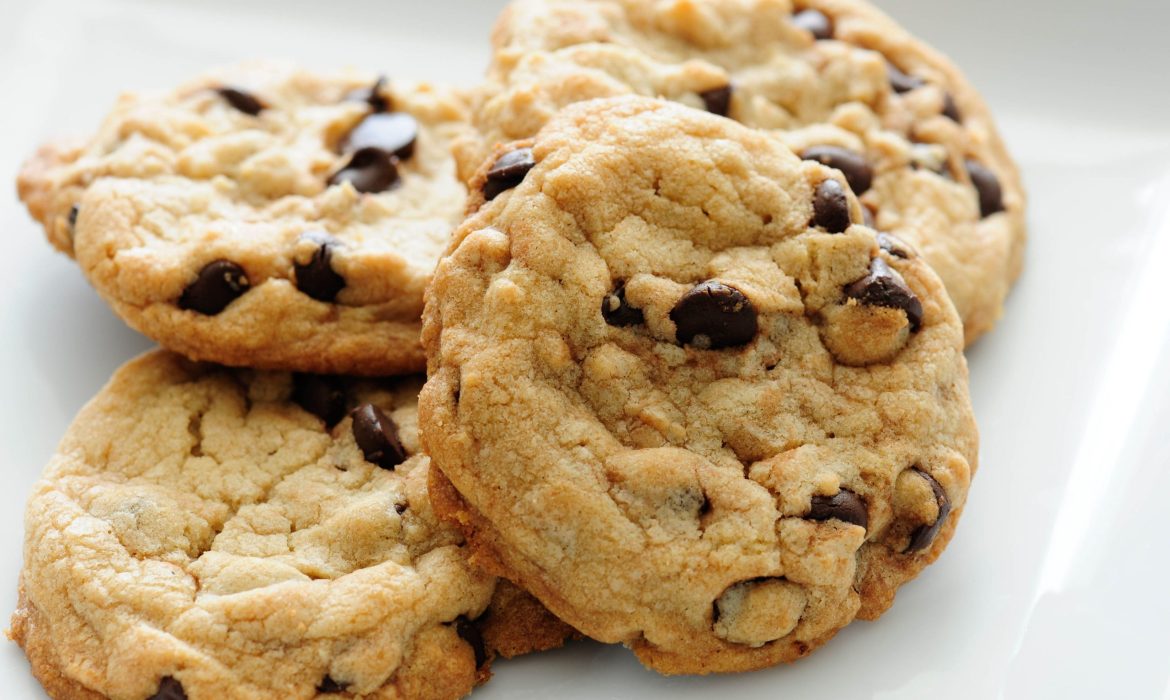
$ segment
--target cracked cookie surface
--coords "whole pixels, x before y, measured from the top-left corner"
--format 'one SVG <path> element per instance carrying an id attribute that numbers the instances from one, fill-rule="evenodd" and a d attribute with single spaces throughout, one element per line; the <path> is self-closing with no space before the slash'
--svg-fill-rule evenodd
<path id="1" fill-rule="evenodd" d="M 425 361 L 418 341 L 423 290 L 451 229 L 464 213 L 466 190 L 456 176 L 451 143 L 468 129 L 465 102 L 451 91 L 425 84 L 413 86 L 364 74 L 318 75 L 287 64 L 254 62 L 197 78 L 167 95 L 123 95 L 95 135 L 83 141 L 49 143 L 24 165 L 18 181 L 18 192 L 55 247 L 75 258 L 89 282 L 126 322 L 168 348 L 194 359 L 269 369 L 372 375 L 421 371 Z"/>
<path id="2" fill-rule="evenodd" d="M 494 57 L 487 82 L 473 101 L 474 120 L 483 142 L 461 148 L 463 173 L 471 173 L 495 143 L 530 137 L 562 106 L 587 99 L 630 94 L 667 98 L 774 133 L 795 151 L 843 170 L 877 227 L 914 245 L 942 278 L 962 318 L 968 343 L 989 330 L 1000 316 L 1005 298 L 1022 267 L 1025 238 L 1025 198 L 1017 168 L 1006 151 L 983 99 L 952 64 L 863 0 L 517 0 L 501 16 L 494 33 Z"/>
<path id="3" fill-rule="evenodd" d="M 10 633 L 24 647 L 36 674 L 52 698 L 64 700 L 286 700 L 320 698 L 459 698 L 488 676 L 489 659 L 559 645 L 565 633 L 533 600 L 469 567 L 460 532 L 438 521 L 428 500 L 428 459 L 418 454 L 417 397 L 422 377 L 372 381 L 235 370 L 193 363 L 161 350 L 130 362 L 76 418 L 28 503 L 21 595 Z"/>
<path id="4" fill-rule="evenodd" d="M 420 431 L 433 462 L 431 491 L 437 511 L 467 532 L 477 565 L 522 584 L 562 619 L 597 640 L 629 644 L 645 664 L 665 673 L 702 673 L 754 669 L 804 656 L 857 616 L 872 620 L 889 607 L 897 589 L 942 553 L 962 509 L 978 452 L 959 319 L 937 276 L 899 240 L 862 225 L 861 206 L 839 172 L 800 158 L 760 131 L 666 101 L 627 97 L 576 104 L 563 111 L 533 140 L 501 147 L 472 183 L 475 212 L 457 229 L 428 293 L 423 325 L 430 377 L 420 397 Z"/>

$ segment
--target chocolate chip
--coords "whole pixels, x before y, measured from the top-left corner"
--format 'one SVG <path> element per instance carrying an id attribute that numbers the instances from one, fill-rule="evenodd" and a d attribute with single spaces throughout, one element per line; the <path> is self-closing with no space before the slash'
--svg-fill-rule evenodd
<path id="1" fill-rule="evenodd" d="M 881 249 L 896 257 L 904 259 L 910 259 L 916 256 L 916 252 L 911 246 L 900 239 L 890 234 L 883 232 L 878 232 L 876 235 L 877 243 Z"/>
<path id="2" fill-rule="evenodd" d="M 459 616 L 455 622 L 455 629 L 459 637 L 461 638 L 471 646 L 474 654 L 476 668 L 479 669 L 483 667 L 487 660 L 487 655 L 485 643 L 480 629 L 472 622 L 464 616 Z"/>
<path id="3" fill-rule="evenodd" d="M 923 314 L 922 304 L 898 273 L 879 257 L 872 260 L 869 275 L 844 287 L 846 296 L 857 300 L 864 305 L 900 309 L 905 313 L 913 331 L 918 331 L 921 325 Z"/>
<path id="4" fill-rule="evenodd" d="M 482 190 L 486 200 L 491 201 L 500 194 L 519 185 L 523 180 L 528 172 L 536 165 L 531 148 L 521 148 L 505 154 L 499 158 L 488 172 Z"/>
<path id="5" fill-rule="evenodd" d="M 958 123 L 962 123 L 962 114 L 958 107 L 953 95 L 948 92 L 945 95 L 944 100 L 943 115 Z"/>
<path id="6" fill-rule="evenodd" d="M 360 193 L 378 193 L 388 190 L 399 182 L 399 174 L 391 156 L 378 148 L 367 148 L 356 151 L 344 167 L 329 178 L 328 184 L 332 186 L 348 182 Z"/>
<path id="7" fill-rule="evenodd" d="M 814 197 L 814 207 L 813 226 L 824 228 L 828 233 L 843 233 L 852 223 L 850 207 L 848 197 L 843 186 L 835 179 L 830 178 L 823 181 L 817 186 Z"/>
<path id="8" fill-rule="evenodd" d="M 902 94 L 917 89 L 926 85 L 926 81 L 919 77 L 906 74 L 892 64 L 888 63 L 887 68 L 888 79 L 893 90 L 897 93 Z"/>
<path id="9" fill-rule="evenodd" d="M 236 88 L 228 87 L 221 87 L 217 91 L 232 107 L 241 112 L 252 116 L 256 116 L 265 108 L 265 104 L 248 92 Z"/>
<path id="10" fill-rule="evenodd" d="M 398 113 L 377 113 L 368 115 L 349 133 L 342 145 L 344 152 L 353 152 L 368 148 L 378 149 L 401 160 L 406 160 L 413 156 L 419 128 L 414 116 L 400 112 Z"/>
<path id="11" fill-rule="evenodd" d="M 951 505 L 945 491 L 935 478 L 921 469 L 915 468 L 913 470 L 925 479 L 932 488 L 938 507 L 938 516 L 933 524 L 919 526 L 911 536 L 909 545 L 903 553 L 912 553 L 927 548 L 935 539 L 945 522 L 951 510 Z"/>
<path id="12" fill-rule="evenodd" d="M 754 339 L 758 330 L 757 312 L 748 298 L 737 289 L 716 281 L 706 281 L 689 290 L 677 303 L 670 313 L 670 317 L 676 326 L 676 337 L 680 343 L 711 350 L 746 345 Z"/>
<path id="13" fill-rule="evenodd" d="M 979 196 L 981 216 L 985 218 L 997 213 L 1004 211 L 1002 188 L 997 177 L 989 168 L 974 160 L 967 160 L 965 164 L 969 177 Z"/>
<path id="14" fill-rule="evenodd" d="M 228 260 L 220 259 L 208 264 L 201 270 L 196 280 L 184 290 L 178 302 L 179 308 L 207 315 L 215 315 L 221 312 L 236 299 L 249 290 L 250 284 L 242 267 Z"/>
<path id="15" fill-rule="evenodd" d="M 376 113 L 386 112 L 390 110 L 391 106 L 388 97 L 382 92 L 386 82 L 386 76 L 379 76 L 371 87 L 352 91 L 345 96 L 345 101 L 364 102 Z"/>
<path id="16" fill-rule="evenodd" d="M 187 700 L 187 696 L 181 683 L 176 679 L 170 676 L 161 679 L 156 693 L 146 700 Z"/>
<path id="17" fill-rule="evenodd" d="M 824 40 L 831 39 L 833 35 L 833 24 L 829 17 L 822 12 L 809 8 L 796 13 L 791 20 L 799 28 L 810 32 L 816 40 Z"/>
<path id="18" fill-rule="evenodd" d="M 867 528 L 868 524 L 868 515 L 865 501 L 858 494 L 846 489 L 842 489 L 832 497 L 814 496 L 811 502 L 811 510 L 806 518 L 816 521 L 835 519 Z"/>
<path id="19" fill-rule="evenodd" d="M 303 234 L 302 238 L 310 241 L 319 246 L 307 264 L 294 266 L 295 279 L 298 289 L 311 298 L 325 302 L 332 302 L 346 285 L 345 279 L 332 268 L 331 262 L 333 251 L 339 244 L 334 238 L 322 232 L 312 231 Z"/>
<path id="20" fill-rule="evenodd" d="M 326 675 L 316 689 L 318 693 L 337 693 L 344 692 L 347 686 L 336 681 L 329 675 Z"/>
<path id="21" fill-rule="evenodd" d="M 618 283 L 614 290 L 603 299 L 601 310 L 603 317 L 607 324 L 619 327 L 627 327 L 644 323 L 644 315 L 643 311 L 630 305 L 626 300 L 624 283 Z"/>
<path id="22" fill-rule="evenodd" d="M 699 93 L 700 96 L 703 100 L 708 112 L 724 117 L 728 117 L 733 91 L 733 87 L 730 83 L 726 85 Z"/>
<path id="23" fill-rule="evenodd" d="M 811 147 L 803 152 L 802 158 L 806 160 L 814 160 L 842 172 L 851 188 L 858 197 L 870 189 L 873 177 L 873 170 L 866 161 L 863 155 L 851 150 L 835 146 L 824 145 Z"/>
<path id="24" fill-rule="evenodd" d="M 397 503 L 394 507 L 397 514 L 401 515 L 405 513 L 408 509 L 408 504 L 402 503 Z"/>
<path id="25" fill-rule="evenodd" d="M 366 403 L 353 411 L 353 433 L 358 446 L 362 451 L 366 460 L 384 469 L 392 470 L 406 459 L 406 454 L 399 438 L 396 424 L 378 408 L 372 404 Z"/>
<path id="26" fill-rule="evenodd" d="M 80 209 L 78 204 L 74 204 L 70 209 L 68 216 L 68 224 L 71 228 L 75 227 L 79 214 Z"/>
<path id="27" fill-rule="evenodd" d="M 295 403 L 305 410 L 321 419 L 330 429 L 344 418 L 347 401 L 344 383 L 338 377 L 309 374 L 298 374 L 294 376 L 292 398 Z"/>
<path id="28" fill-rule="evenodd" d="M 906 315 L 911 331 L 916 331 L 922 327 L 922 304 L 910 289 L 900 275 L 881 258 L 875 258 L 869 264 L 869 274 L 845 288 L 845 295 L 871 307 L 884 307 L 890 309 L 901 309 Z"/>

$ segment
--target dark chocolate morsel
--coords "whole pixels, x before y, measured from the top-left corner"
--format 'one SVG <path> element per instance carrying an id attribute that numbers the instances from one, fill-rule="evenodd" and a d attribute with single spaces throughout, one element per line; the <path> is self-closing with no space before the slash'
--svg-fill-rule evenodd
<path id="1" fill-rule="evenodd" d="M 405 503 L 397 503 L 394 507 L 397 514 L 401 515 L 407 511 L 409 506 Z"/>
<path id="2" fill-rule="evenodd" d="M 339 693 L 344 692 L 347 686 L 337 682 L 331 676 L 326 675 L 316 689 L 318 693 Z"/>
<path id="3" fill-rule="evenodd" d="M 885 261 L 879 257 L 872 260 L 869 275 L 844 287 L 846 296 L 857 300 L 864 305 L 900 309 L 905 313 L 913 331 L 918 331 L 921 326 L 923 314 L 922 304 L 898 273 L 891 268 Z"/>
<path id="4" fill-rule="evenodd" d="M 833 24 L 829 17 L 821 11 L 809 8 L 798 12 L 792 18 L 793 23 L 798 27 L 811 33 L 816 40 L 824 40 L 831 39 L 833 35 Z"/>
<path id="5" fill-rule="evenodd" d="M 814 214 L 812 222 L 814 226 L 823 228 L 830 233 L 843 233 L 852 223 L 849 201 L 845 189 L 837 180 L 830 178 L 821 182 L 816 188 L 814 198 Z"/>
<path id="6" fill-rule="evenodd" d="M 613 291 L 605 296 L 602 302 L 601 309 L 603 317 L 607 324 L 620 327 L 627 327 L 644 323 L 644 314 L 642 310 L 631 306 L 625 299 L 625 284 L 619 282 Z"/>
<path id="7" fill-rule="evenodd" d="M 167 676 L 160 680 L 157 690 L 148 700 L 187 700 L 187 696 L 181 683 L 175 677 Z"/>
<path id="8" fill-rule="evenodd" d="M 857 196 L 864 194 L 872 186 L 873 172 L 871 167 L 866 161 L 863 155 L 851 150 L 835 146 L 823 145 L 808 148 L 800 156 L 806 160 L 814 160 L 842 172 L 851 188 Z"/>
<path id="9" fill-rule="evenodd" d="M 967 160 L 965 164 L 969 177 L 979 196 L 981 216 L 985 218 L 997 213 L 1004 211 L 1002 188 L 997 177 L 989 168 L 974 160 Z"/>
<path id="10" fill-rule="evenodd" d="M 957 123 L 962 123 L 962 115 L 952 94 L 948 92 L 944 97 L 944 104 L 942 114 Z"/>
<path id="11" fill-rule="evenodd" d="M 347 400 L 344 383 L 339 377 L 310 374 L 298 374 L 294 376 L 292 398 L 295 403 L 305 410 L 319 418 L 330 428 L 342 420 L 345 414 Z"/>
<path id="12" fill-rule="evenodd" d="M 705 104 L 707 111 L 718 116 L 727 117 L 729 114 L 733 91 L 733 87 L 730 83 L 726 85 L 699 93 Z"/>
<path id="13" fill-rule="evenodd" d="M 746 345 L 754 339 L 758 331 L 758 319 L 756 310 L 749 299 L 737 289 L 717 281 L 706 281 L 689 290 L 676 304 L 670 313 L 671 320 L 675 323 L 678 342 L 712 350 Z"/>
<path id="14" fill-rule="evenodd" d="M 367 403 L 360 406 L 353 411 L 353 433 L 357 444 L 362 451 L 366 460 L 384 469 L 392 470 L 406 459 L 406 454 L 399 438 L 396 424 L 378 408 L 372 404 Z"/>
<path id="15" fill-rule="evenodd" d="M 519 185 L 528 173 L 536 164 L 531 148 L 522 148 L 507 153 L 499 157 L 488 172 L 482 190 L 486 200 L 491 201 L 500 194 Z"/>
<path id="16" fill-rule="evenodd" d="M 313 241 L 318 247 L 307 264 L 293 266 L 297 288 L 311 298 L 325 302 L 332 302 L 346 285 L 345 279 L 332 268 L 332 252 L 339 244 L 334 238 L 322 232 L 312 231 L 303 234 L 302 238 Z"/>
<path id="17" fill-rule="evenodd" d="M 369 87 L 352 91 L 345 96 L 345 101 L 364 102 L 376 113 L 386 112 L 390 110 L 391 106 L 389 99 L 383 92 L 387 80 L 385 76 L 379 76 L 373 84 Z"/>
<path id="18" fill-rule="evenodd" d="M 926 85 L 926 81 L 920 77 L 909 75 L 898 68 L 891 63 L 887 63 L 887 72 L 890 84 L 893 90 L 897 93 L 902 94 L 917 89 Z"/>
<path id="19" fill-rule="evenodd" d="M 401 160 L 406 160 L 413 156 L 419 128 L 415 117 L 403 112 L 396 113 L 374 113 L 367 116 L 353 128 L 341 145 L 344 152 L 353 152 L 368 148 L 378 149 Z"/>
<path id="20" fill-rule="evenodd" d="M 79 215 L 80 208 L 78 204 L 72 205 L 68 214 L 68 223 L 71 228 L 75 226 Z"/>
<path id="21" fill-rule="evenodd" d="M 377 193 L 386 191 L 399 182 L 398 172 L 391 155 L 377 148 L 366 148 L 354 152 L 347 164 L 329 178 L 328 183 L 331 186 L 349 182 L 359 193 Z"/>
<path id="22" fill-rule="evenodd" d="M 806 518 L 816 521 L 836 519 L 866 528 L 868 524 L 868 515 L 866 503 L 861 497 L 852 491 L 846 489 L 842 489 L 832 497 L 814 496 L 811 502 L 811 510 Z"/>
<path id="23" fill-rule="evenodd" d="M 883 232 L 877 232 L 876 237 L 879 247 L 883 250 L 896 257 L 904 259 L 910 259 L 915 257 L 917 253 L 910 245 L 898 238 L 890 234 Z"/>
<path id="24" fill-rule="evenodd" d="M 250 285 L 242 266 L 227 260 L 221 259 L 212 262 L 203 267 L 198 276 L 183 292 L 178 302 L 179 308 L 207 315 L 215 315 L 221 312 L 236 299 L 248 291 Z"/>
<path id="25" fill-rule="evenodd" d="M 909 544 L 904 553 L 913 553 L 926 548 L 934 541 L 945 522 L 951 510 L 951 504 L 945 491 L 935 478 L 926 472 L 918 468 L 913 469 L 927 481 L 931 488 L 938 504 L 938 516 L 933 524 L 920 526 L 912 533 Z"/>
<path id="26" fill-rule="evenodd" d="M 264 103 L 251 94 L 238 88 L 226 87 L 221 87 L 217 91 L 232 107 L 241 112 L 253 116 L 258 115 L 265 107 Z"/>

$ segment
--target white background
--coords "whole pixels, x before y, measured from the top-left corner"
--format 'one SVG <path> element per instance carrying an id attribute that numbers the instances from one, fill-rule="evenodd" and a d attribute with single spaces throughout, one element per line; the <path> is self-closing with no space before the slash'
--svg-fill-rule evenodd
<path id="1" fill-rule="evenodd" d="M 820 652 L 794 665 L 735 677 L 664 679 L 641 669 L 626 650 L 590 644 L 497 665 L 496 677 L 477 698 L 706 698 L 723 695 L 747 698 L 1124 698 L 1170 700 L 1170 259 L 1170 41 L 1170 4 L 1164 0 L 888 0 L 883 7 L 955 59 L 987 96 L 1022 167 L 1032 200 L 1029 265 L 1000 328 L 970 351 L 973 394 L 983 433 L 981 464 L 960 531 L 942 560 L 900 593 L 895 607 L 879 623 L 856 623 Z M 0 0 L 0 183 L 13 177 L 22 158 L 47 137 L 92 129 L 122 89 L 164 89 L 211 66 L 254 57 L 289 57 L 321 69 L 351 65 L 385 70 L 390 76 L 471 84 L 487 60 L 487 29 L 503 0 L 280 0 L 244 2 L 239 0 Z M 67 259 L 52 252 L 9 190 L 0 199 L 0 465 L 5 483 L 0 498 L 0 618 L 13 609 L 21 553 L 23 499 L 72 417 L 118 365 L 149 346 L 107 310 Z M 0 698 L 44 698 L 17 646 L 0 642 Z"/>

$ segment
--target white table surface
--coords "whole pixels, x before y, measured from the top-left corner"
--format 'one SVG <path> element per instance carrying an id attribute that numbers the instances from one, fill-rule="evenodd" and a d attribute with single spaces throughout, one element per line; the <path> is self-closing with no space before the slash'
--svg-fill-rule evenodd
<path id="1" fill-rule="evenodd" d="M 1029 264 L 1000 327 L 970 351 L 972 391 L 983 435 L 980 467 L 959 532 L 941 561 L 901 592 L 893 609 L 878 623 L 856 623 L 821 651 L 795 665 L 732 677 L 664 679 L 644 671 L 625 649 L 580 642 L 565 650 L 502 663 L 478 698 L 1009 698 L 1121 698 L 1170 700 L 1170 329 L 1170 41 L 1170 4 L 1164 0 L 887 0 L 882 6 L 955 59 L 987 96 L 1022 167 L 1031 197 Z M 122 89 L 163 89 L 210 66 L 254 57 L 288 57 L 321 69 L 351 65 L 385 69 L 389 75 L 471 84 L 487 59 L 487 28 L 503 0 L 360 1 L 256 0 L 0 0 L 0 182 L 14 176 L 21 160 L 46 137 L 90 130 Z M 23 499 L 74 414 L 122 362 L 150 346 L 109 312 L 67 259 L 53 253 L 10 190 L 0 201 L 4 253 L 0 263 L 0 462 L 5 484 L 0 497 L 0 618 L 13 609 L 21 554 Z M 44 698 L 17 646 L 0 642 L 0 698 Z"/>

